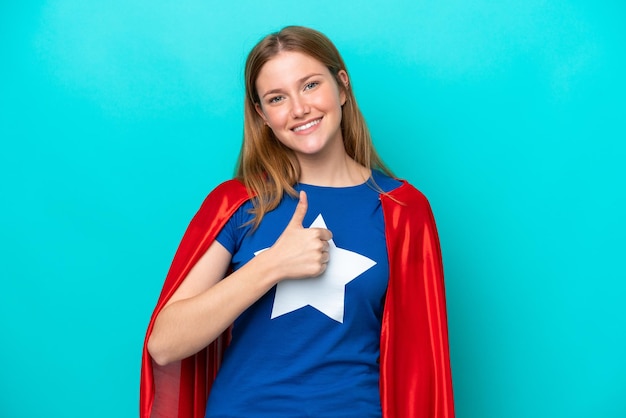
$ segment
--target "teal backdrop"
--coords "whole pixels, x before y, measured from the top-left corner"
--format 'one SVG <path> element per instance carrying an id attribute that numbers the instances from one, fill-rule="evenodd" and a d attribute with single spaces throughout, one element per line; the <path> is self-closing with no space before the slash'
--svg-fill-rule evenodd
<path id="1" fill-rule="evenodd" d="M 456 408 L 458 418 L 586 417 L 626 417 L 625 208 L 626 34 L 624 2 L 604 0 L 404 1 L 254 1 L 40 0 L 2 3 L 0 7 L 0 227 L 1 245 L 0 336 L 0 416 L 10 418 L 137 417 L 140 358 L 144 332 L 170 262 L 185 227 L 208 191 L 232 175 L 242 136 L 243 62 L 248 51 L 260 37 L 289 23 L 313 26 L 333 39 L 346 59 L 356 93 L 380 153 L 397 175 L 411 181 L 429 197 L 437 219 L 444 256 Z"/>

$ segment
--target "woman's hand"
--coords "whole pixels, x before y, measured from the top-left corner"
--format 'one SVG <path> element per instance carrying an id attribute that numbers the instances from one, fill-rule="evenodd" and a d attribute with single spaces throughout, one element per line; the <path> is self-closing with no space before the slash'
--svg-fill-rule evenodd
<path id="1" fill-rule="evenodd" d="M 325 271 L 329 260 L 329 240 L 333 238 L 331 231 L 324 228 L 304 228 L 302 223 L 308 208 L 307 194 L 302 190 L 299 195 L 300 200 L 289 223 L 281 235 L 271 248 L 264 252 L 276 262 L 276 267 L 280 279 L 291 279 L 317 277 Z"/>

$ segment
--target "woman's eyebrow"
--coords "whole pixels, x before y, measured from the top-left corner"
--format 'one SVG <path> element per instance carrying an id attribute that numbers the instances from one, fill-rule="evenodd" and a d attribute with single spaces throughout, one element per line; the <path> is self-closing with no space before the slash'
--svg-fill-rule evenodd
<path id="1" fill-rule="evenodd" d="M 322 75 L 321 73 L 311 73 L 297 80 L 297 83 L 300 84 L 312 77 Z M 268 91 L 260 97 L 264 97 L 271 94 L 280 93 L 284 90 L 279 88 L 277 89 L 273 89 Z"/>

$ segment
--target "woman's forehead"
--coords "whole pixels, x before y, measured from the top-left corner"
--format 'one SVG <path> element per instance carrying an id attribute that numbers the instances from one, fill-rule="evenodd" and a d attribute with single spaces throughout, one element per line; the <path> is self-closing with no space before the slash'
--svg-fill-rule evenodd
<path id="1" fill-rule="evenodd" d="M 331 74 L 324 64 L 315 58 L 302 52 L 288 51 L 282 51 L 266 62 L 261 68 L 256 80 L 257 88 L 268 83 L 279 84 L 301 81 L 302 78 L 313 74 L 321 74 L 326 75 Z"/>

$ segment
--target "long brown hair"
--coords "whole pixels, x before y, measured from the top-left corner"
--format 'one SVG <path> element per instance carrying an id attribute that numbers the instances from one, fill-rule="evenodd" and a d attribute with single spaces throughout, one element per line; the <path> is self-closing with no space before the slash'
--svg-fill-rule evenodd
<path id="1" fill-rule="evenodd" d="M 276 208 L 285 192 L 293 196 L 297 195 L 293 187 L 298 182 L 300 175 L 300 167 L 295 154 L 278 140 L 256 111 L 255 105 L 260 103 L 256 85 L 256 81 L 264 64 L 282 51 L 290 51 L 304 53 L 314 58 L 326 66 L 334 77 L 337 84 L 345 93 L 346 101 L 342 109 L 341 131 L 346 152 L 355 161 L 368 168 L 378 169 L 392 177 L 391 172 L 384 164 L 375 150 L 364 118 L 358 106 L 352 89 L 341 81 L 338 74 L 342 70 L 347 73 L 346 66 L 336 47 L 324 34 L 309 28 L 298 26 L 287 26 L 278 32 L 268 35 L 255 45 L 249 54 L 245 65 L 245 83 L 244 136 L 236 171 L 236 177 L 243 182 L 254 197 L 253 201 L 254 227 L 258 226 L 265 214 Z"/>

